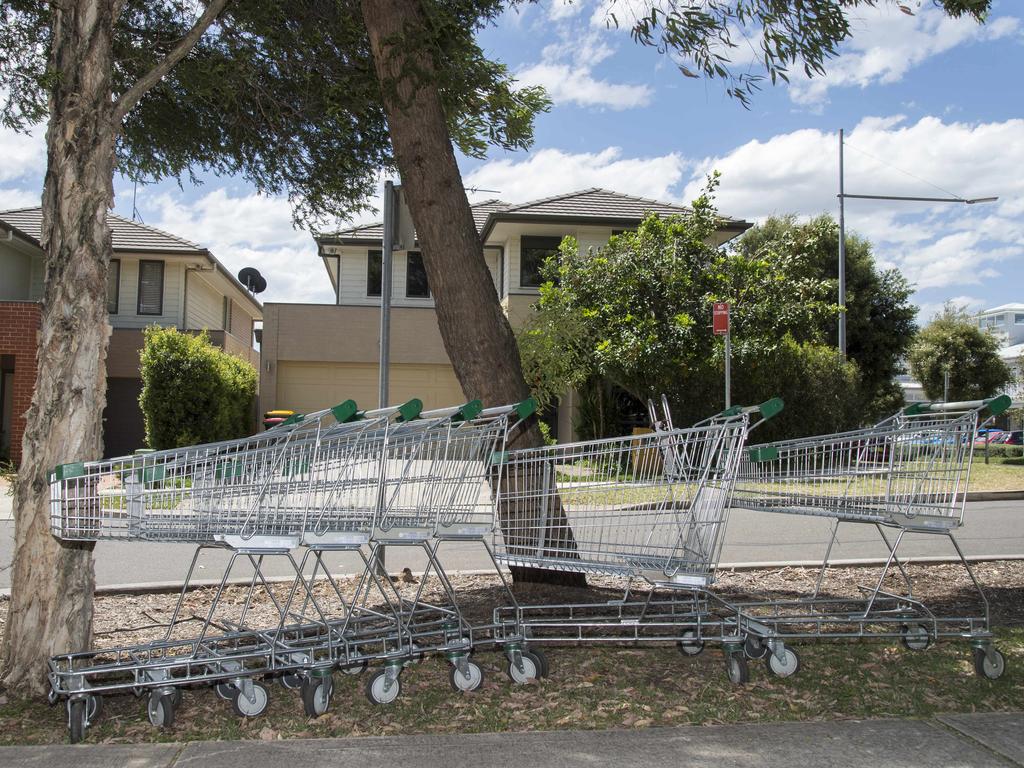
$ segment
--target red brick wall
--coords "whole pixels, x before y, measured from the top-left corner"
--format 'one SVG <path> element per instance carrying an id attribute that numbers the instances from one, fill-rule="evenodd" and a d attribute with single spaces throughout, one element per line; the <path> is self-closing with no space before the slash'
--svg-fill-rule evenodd
<path id="1" fill-rule="evenodd" d="M 13 355 L 15 359 L 15 371 L 13 379 L 13 401 L 11 435 L 11 458 L 16 465 L 21 459 L 22 439 L 25 426 L 25 415 L 30 405 L 36 378 L 37 335 L 40 328 L 41 306 L 34 302 L 0 302 L 0 355 Z"/>

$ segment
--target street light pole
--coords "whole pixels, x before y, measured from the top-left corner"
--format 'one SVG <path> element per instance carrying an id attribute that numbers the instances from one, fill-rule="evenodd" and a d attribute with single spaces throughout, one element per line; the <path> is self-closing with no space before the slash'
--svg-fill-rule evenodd
<path id="1" fill-rule="evenodd" d="M 838 300 L 839 304 L 838 349 L 845 360 L 847 352 L 846 272 L 845 211 L 845 199 L 926 202 L 959 203 L 969 205 L 994 202 L 998 200 L 997 196 L 974 198 L 952 197 L 933 197 L 851 194 L 845 192 L 844 175 L 844 130 L 839 128 L 839 224 L 838 267 Z"/>
<path id="2" fill-rule="evenodd" d="M 838 271 L 839 309 L 838 346 L 841 356 L 845 359 L 847 354 L 846 275 L 845 213 L 844 168 L 844 129 L 839 129 L 839 256 Z"/>

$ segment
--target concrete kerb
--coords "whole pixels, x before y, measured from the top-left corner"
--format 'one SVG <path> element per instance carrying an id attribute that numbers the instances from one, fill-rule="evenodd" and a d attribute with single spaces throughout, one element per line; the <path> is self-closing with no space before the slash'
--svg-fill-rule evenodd
<path id="1" fill-rule="evenodd" d="M 123 745 L 57 745 L 0 748 L 0 763 L 11 768 L 74 763 L 81 768 L 130 764 L 139 768 L 178 768 L 195 765 L 216 765 L 222 768 L 267 768 L 284 764 L 308 764 L 331 768 L 380 768 L 397 765 L 416 765 L 425 768 L 480 768 L 482 754 L 491 768 L 518 768 L 523 765 L 556 768 L 628 765 L 639 761 L 650 768 L 670 768 L 691 764 L 712 764 L 723 767 L 790 768 L 795 765 L 831 766 L 835 768 L 943 768 L 968 765 L 976 767 L 1022 765 L 1010 755 L 990 746 L 978 735 L 1024 728 L 1024 714 L 1001 713 L 994 715 L 978 715 L 966 726 L 954 716 L 960 727 L 947 727 L 935 720 L 892 719 L 693 726 L 629 730 L 512 732 L 468 734 L 432 734 L 372 737 Z"/>

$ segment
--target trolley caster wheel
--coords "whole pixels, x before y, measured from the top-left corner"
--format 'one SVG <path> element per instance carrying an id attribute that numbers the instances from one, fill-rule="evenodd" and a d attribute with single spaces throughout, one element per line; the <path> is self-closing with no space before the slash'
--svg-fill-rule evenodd
<path id="1" fill-rule="evenodd" d="M 726 670 L 729 681 L 735 685 L 746 684 L 749 680 L 749 670 L 746 659 L 741 652 L 732 652 L 726 654 Z"/>
<path id="2" fill-rule="evenodd" d="M 394 702 L 400 693 L 400 680 L 397 673 L 389 684 L 387 670 L 380 670 L 368 678 L 365 688 L 366 696 L 372 704 L 386 705 Z"/>
<path id="3" fill-rule="evenodd" d="M 921 624 L 912 624 L 910 625 L 903 625 L 901 629 L 901 642 L 903 646 L 909 650 L 916 651 L 923 651 L 930 647 L 932 640 L 931 634 L 925 625 Z"/>
<path id="4" fill-rule="evenodd" d="M 979 648 L 977 647 L 973 649 L 973 658 L 975 671 L 980 676 L 992 680 L 998 679 L 1004 674 L 1006 665 L 1004 655 L 998 650 L 993 648 L 991 651 L 985 648 Z M 993 660 L 989 660 L 989 652 L 992 653 Z"/>
<path id="5" fill-rule="evenodd" d="M 252 700 L 244 694 L 244 686 L 235 690 L 232 701 L 233 709 L 237 715 L 247 718 L 257 717 L 265 712 L 269 703 L 269 692 L 266 686 L 257 682 L 252 682 Z"/>
<path id="6" fill-rule="evenodd" d="M 705 645 L 703 640 L 698 638 L 696 631 L 692 630 L 683 631 L 683 639 L 677 642 L 677 646 L 681 654 L 685 656 L 695 656 L 700 654 L 704 649 Z"/>
<path id="7" fill-rule="evenodd" d="M 483 683 L 484 677 L 484 673 L 481 667 L 471 660 L 466 660 L 465 665 L 465 674 L 460 670 L 457 664 L 453 663 L 449 671 L 449 681 L 452 688 L 456 691 L 467 692 L 477 690 Z"/>
<path id="8" fill-rule="evenodd" d="M 176 687 L 170 694 L 175 710 L 181 706 L 183 699 L 183 693 L 182 689 Z"/>
<path id="9" fill-rule="evenodd" d="M 330 706 L 333 689 L 333 678 L 329 675 L 325 677 L 308 677 L 304 679 L 301 688 L 301 697 L 306 715 L 311 718 L 316 718 L 325 714 Z"/>
<path id="10" fill-rule="evenodd" d="M 366 671 L 368 665 L 365 661 L 354 665 L 341 668 L 342 674 L 349 676 L 358 676 Z"/>
<path id="11" fill-rule="evenodd" d="M 69 740 L 71 744 L 76 744 L 81 742 L 84 738 L 86 729 L 89 723 L 88 716 L 88 705 L 86 699 L 78 698 L 80 699 L 69 700 L 67 705 L 69 722 Z"/>
<path id="12" fill-rule="evenodd" d="M 218 683 L 215 687 L 216 696 L 222 700 L 229 701 L 233 700 L 236 690 L 232 684 L 228 683 Z"/>
<path id="13" fill-rule="evenodd" d="M 549 663 L 546 655 L 542 649 L 538 647 L 532 647 L 527 651 L 537 659 L 540 665 L 539 673 L 541 678 L 549 676 Z"/>
<path id="14" fill-rule="evenodd" d="M 767 667 L 771 675 L 780 678 L 786 678 L 791 676 L 798 671 L 800 664 L 799 657 L 795 651 L 788 647 L 784 648 L 782 660 L 777 655 L 766 647 L 767 655 L 765 658 Z"/>
<path id="15" fill-rule="evenodd" d="M 294 690 L 299 689 L 303 686 L 305 678 L 301 675 L 297 674 L 285 674 L 280 677 L 280 682 L 283 687 L 289 690 Z"/>
<path id="16" fill-rule="evenodd" d="M 157 728 L 167 729 L 173 726 L 176 708 L 171 694 L 155 691 L 150 694 L 147 704 L 147 715 L 150 723 Z"/>
<path id="17" fill-rule="evenodd" d="M 769 647 L 765 644 L 761 638 L 755 635 L 749 635 L 744 639 L 743 652 L 747 658 L 753 660 L 758 660 L 763 658 L 770 653 Z"/>
<path id="18" fill-rule="evenodd" d="M 525 684 L 539 680 L 541 673 L 541 663 L 538 658 L 530 652 L 522 652 L 520 656 L 522 667 L 522 671 L 517 667 L 514 661 L 510 660 L 506 669 L 507 676 L 516 684 Z"/>

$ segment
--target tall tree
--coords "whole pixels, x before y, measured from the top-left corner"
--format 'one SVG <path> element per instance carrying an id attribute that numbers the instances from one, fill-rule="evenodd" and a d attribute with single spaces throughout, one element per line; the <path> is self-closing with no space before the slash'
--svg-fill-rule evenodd
<path id="1" fill-rule="evenodd" d="M 148 71 L 122 91 L 114 92 L 114 31 L 123 3 L 118 0 L 81 0 L 55 4 L 13 3 L 3 8 L 4 19 L 12 21 L 0 47 L 9 66 L 0 80 L 31 103 L 39 94 L 31 89 L 31 60 L 8 58 L 9 52 L 32 56 L 31 46 L 44 43 L 48 52 L 46 71 L 48 128 L 41 243 L 46 255 L 43 301 L 37 360 L 37 379 L 25 431 L 15 497 L 15 537 L 11 604 L 3 644 L 3 681 L 9 686 L 35 693 L 44 690 L 46 659 L 55 653 L 84 647 L 91 638 L 93 575 L 91 545 L 62 543 L 49 534 L 49 472 L 56 464 L 101 454 L 101 416 L 105 403 L 105 359 L 110 330 L 106 310 L 106 272 L 113 247 L 105 216 L 112 205 L 116 141 L 124 119 L 144 94 L 193 48 L 228 0 L 212 0 L 191 27 Z M 4 116 L 12 122 L 15 114 L 9 107 Z"/>
<path id="2" fill-rule="evenodd" d="M 876 267 L 870 242 L 854 234 L 846 236 L 846 254 L 848 353 L 860 369 L 864 414 L 868 421 L 892 412 L 902 404 L 902 394 L 894 381 L 915 334 L 917 309 L 909 299 L 913 289 L 897 269 L 880 270 Z M 747 231 L 730 250 L 749 260 L 773 259 L 780 263 L 789 280 L 796 286 L 805 280 L 822 281 L 827 288 L 826 296 L 836 297 L 838 289 L 838 225 L 830 215 L 825 214 L 804 222 L 798 222 L 795 216 L 773 217 Z M 821 341 L 834 346 L 838 342 L 836 315 L 830 314 L 815 325 L 787 325 L 785 330 L 801 341 Z"/>
<path id="3" fill-rule="evenodd" d="M 999 342 L 995 337 L 981 330 L 962 309 L 948 303 L 939 314 L 917 334 L 910 349 L 909 360 L 912 375 L 921 383 L 925 394 L 930 400 L 944 399 L 946 375 L 949 375 L 949 399 L 953 401 L 982 399 L 1002 393 L 1003 389 L 1014 381 L 1014 372 L 999 356 Z"/>

